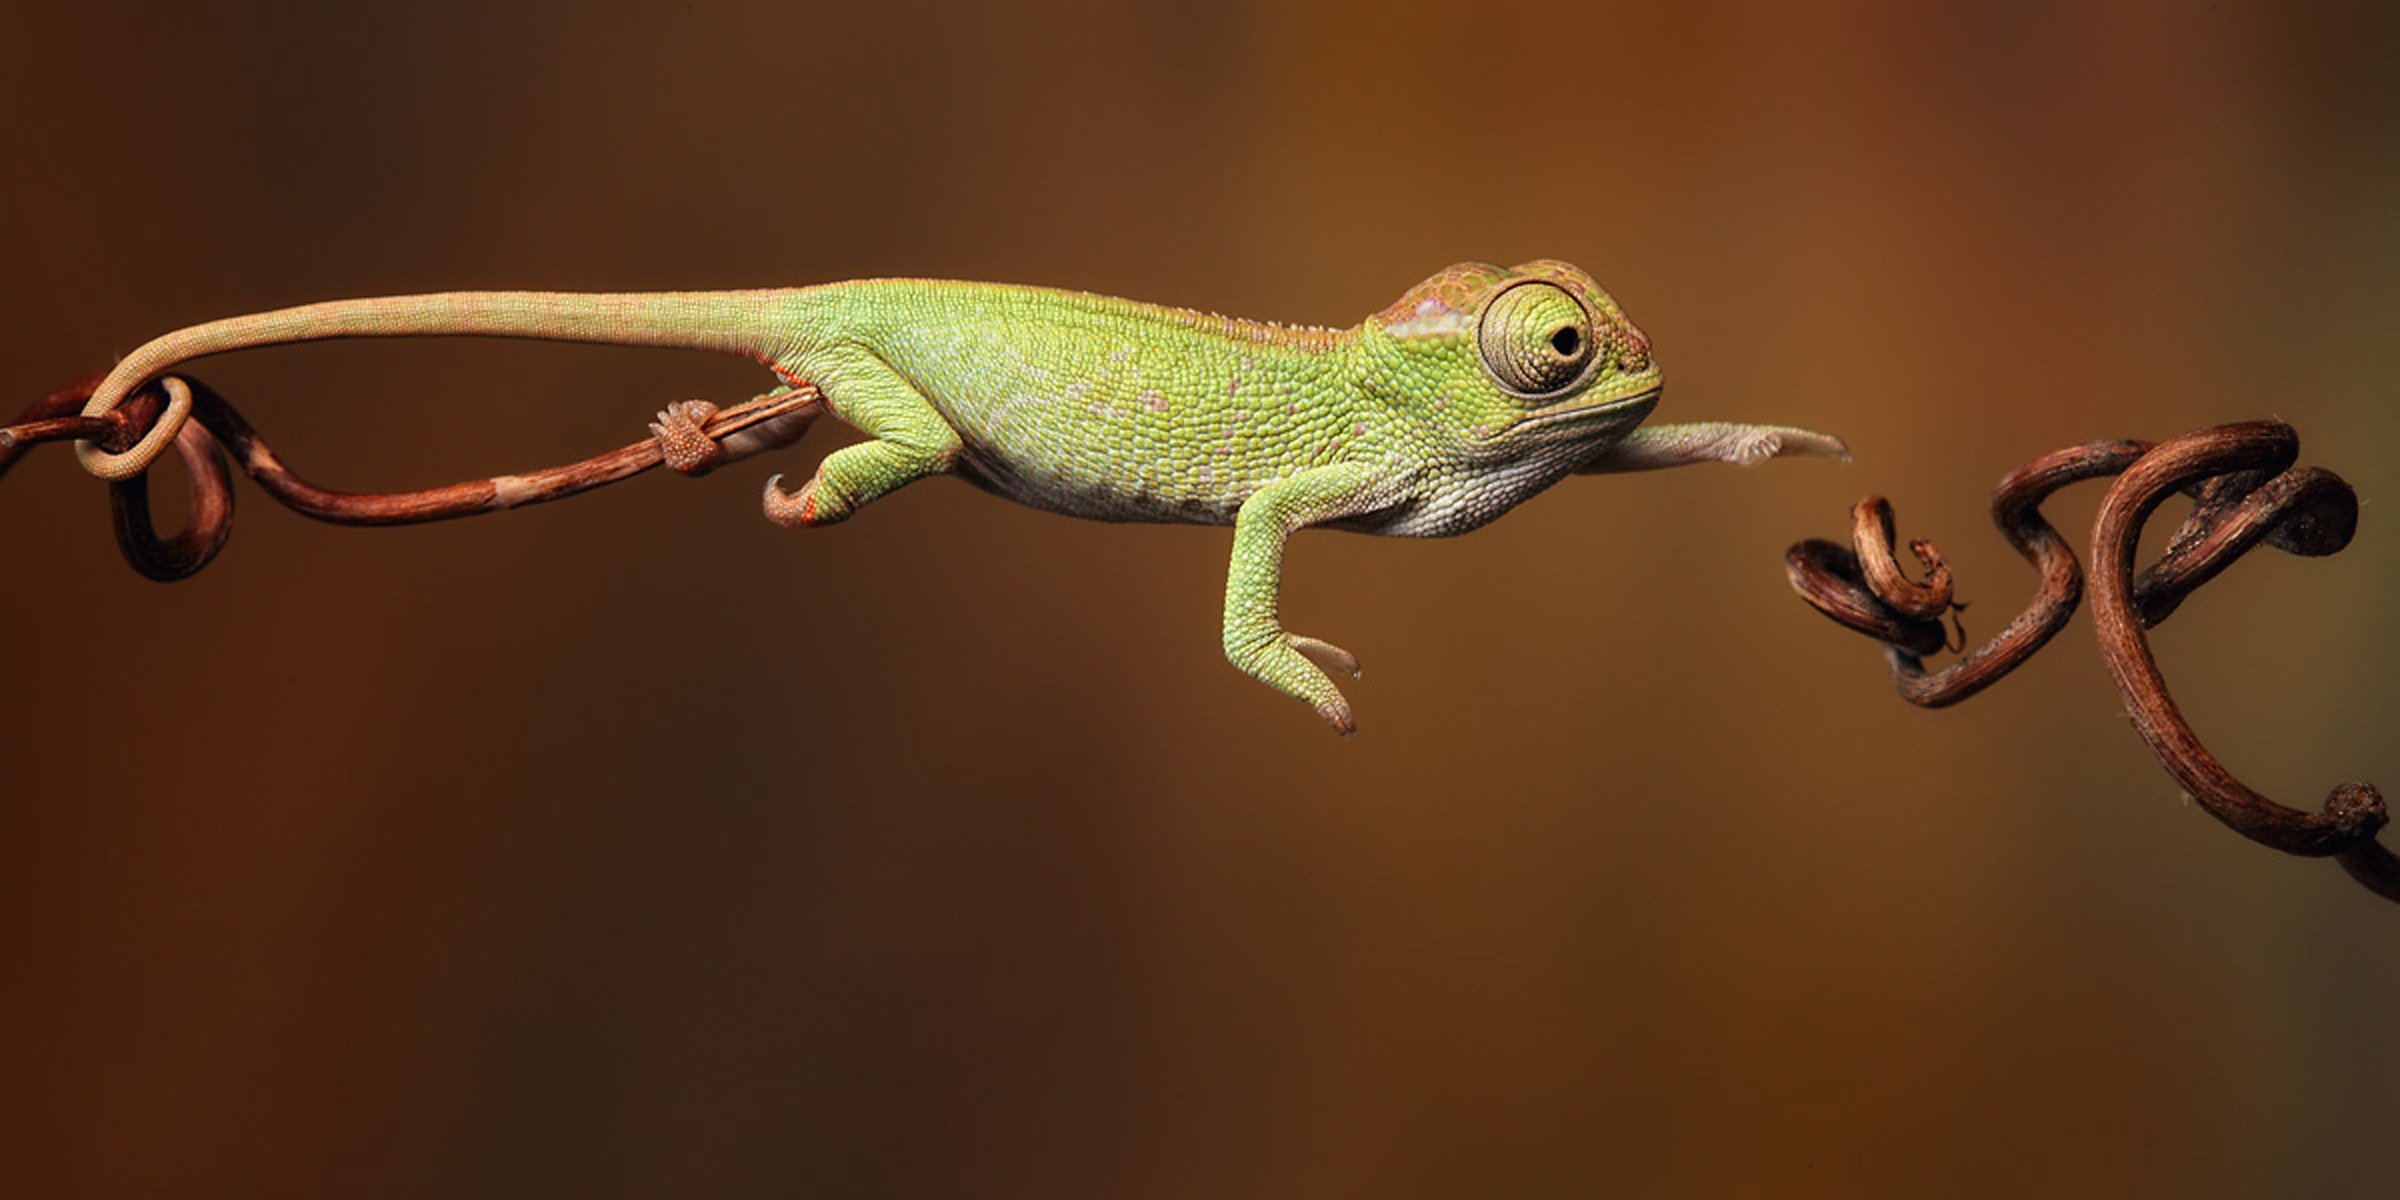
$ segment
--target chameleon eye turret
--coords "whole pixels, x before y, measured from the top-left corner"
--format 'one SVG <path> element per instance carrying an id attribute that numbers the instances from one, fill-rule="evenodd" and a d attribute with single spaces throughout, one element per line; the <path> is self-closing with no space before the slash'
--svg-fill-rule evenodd
<path id="1" fill-rule="evenodd" d="M 1503 390 L 1524 398 L 1547 398 L 1563 393 L 1584 380 L 1597 358 L 1590 315 L 1580 300 L 1565 290 L 1548 282 L 1528 281 L 1501 290 L 1486 305 L 1479 324 L 1477 340 L 1483 367 Z"/>

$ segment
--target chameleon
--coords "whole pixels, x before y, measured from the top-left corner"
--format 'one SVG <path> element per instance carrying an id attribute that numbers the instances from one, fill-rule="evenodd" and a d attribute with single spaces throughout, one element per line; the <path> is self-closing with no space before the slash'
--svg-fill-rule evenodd
<path id="1" fill-rule="evenodd" d="M 169 398 L 159 422 L 121 454 L 78 442 L 84 468 L 110 480 L 139 473 L 168 446 L 190 412 L 189 389 L 163 372 L 194 357 L 257 346 L 342 337 L 479 335 L 721 351 L 752 358 L 790 387 L 815 386 L 823 404 L 718 441 L 699 431 L 716 407 L 699 399 L 669 405 L 649 427 L 669 465 L 690 474 L 797 439 L 822 408 L 867 436 L 828 455 L 799 489 L 766 479 L 763 513 L 782 527 L 833 526 L 898 487 L 943 474 L 1034 508 L 1095 520 L 1230 525 L 1233 531 L 1222 621 L 1223 652 L 1237 669 L 1305 704 L 1344 736 L 1357 722 L 1333 675 L 1360 676 L 1358 659 L 1338 645 L 1285 630 L 1278 613 L 1286 541 L 1310 526 L 1402 537 L 1454 536 L 1480 527 L 1570 474 L 1647 470 L 1716 460 L 1747 466 L 1777 456 L 1849 457 L 1840 438 L 1790 426 L 1705 423 L 1643 426 L 1663 391 L 1650 340 L 1587 272 L 1561 261 L 1539 260 L 1508 267 L 1469 261 L 1439 271 L 1351 328 L 1290 326 L 1044 287 L 919 279 L 871 279 L 778 289 L 609 293 L 468 291 L 330 301 L 217 320 L 163 335 L 125 356 L 94 390 L 84 415 L 99 417 L 156 378 Z"/>

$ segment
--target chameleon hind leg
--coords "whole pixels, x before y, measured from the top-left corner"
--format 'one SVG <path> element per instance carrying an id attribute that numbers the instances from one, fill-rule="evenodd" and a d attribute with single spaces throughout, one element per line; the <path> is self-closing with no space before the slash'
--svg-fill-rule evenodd
<path id="1" fill-rule="evenodd" d="M 766 518 L 784 527 L 825 526 L 844 520 L 865 504 L 917 480 L 951 470 L 963 443 L 956 432 L 922 394 L 881 360 L 861 350 L 851 350 L 822 364 L 809 364 L 807 374 L 821 385 L 829 409 L 870 438 L 826 456 L 809 482 L 793 493 L 780 487 L 780 474 L 767 480 L 762 498 Z"/>
<path id="2" fill-rule="evenodd" d="M 1351 708 L 1328 674 L 1329 668 L 1355 677 L 1360 673 L 1356 657 L 1336 645 L 1285 631 L 1278 616 L 1283 551 L 1290 534 L 1309 525 L 1372 511 L 1388 503 L 1387 486 L 1369 468 L 1351 463 L 1309 469 L 1258 490 L 1239 509 L 1226 592 L 1223 635 L 1225 653 L 1234 666 L 1277 690 L 1311 705 L 1330 726 L 1346 735 L 1356 730 Z"/>

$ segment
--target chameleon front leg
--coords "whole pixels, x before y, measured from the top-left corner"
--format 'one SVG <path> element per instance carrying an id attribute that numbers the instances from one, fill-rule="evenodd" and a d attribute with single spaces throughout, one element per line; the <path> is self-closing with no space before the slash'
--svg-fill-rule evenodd
<path id="1" fill-rule="evenodd" d="M 1284 631 L 1278 615 L 1283 550 L 1289 535 L 1309 525 L 1373 511 L 1390 503 L 1389 484 L 1369 468 L 1352 463 L 1313 468 L 1262 488 L 1242 504 L 1237 517 L 1225 600 L 1223 643 L 1227 657 L 1237 668 L 1278 690 L 1311 705 L 1328 724 L 1345 736 L 1356 729 L 1350 706 L 1326 672 L 1328 668 L 1359 676 L 1357 659 L 1336 645 Z"/>
<path id="2" fill-rule="evenodd" d="M 1850 460 L 1847 446 L 1837 437 L 1795 427 L 1717 423 L 1694 423 L 1641 427 L 1576 469 L 1578 474 L 1642 471 L 1717 460 L 1747 467 L 1778 456 L 1815 456 Z"/>
<path id="3" fill-rule="evenodd" d="M 864 350 L 850 349 L 822 363 L 806 364 L 805 374 L 819 384 L 833 413 L 870 436 L 868 440 L 836 451 L 821 462 L 814 476 L 796 494 L 780 488 L 780 474 L 767 480 L 762 498 L 767 519 L 786 527 L 831 525 L 847 518 L 860 507 L 911 482 L 951 470 L 963 444 L 958 434 L 917 389 L 881 360 Z"/>

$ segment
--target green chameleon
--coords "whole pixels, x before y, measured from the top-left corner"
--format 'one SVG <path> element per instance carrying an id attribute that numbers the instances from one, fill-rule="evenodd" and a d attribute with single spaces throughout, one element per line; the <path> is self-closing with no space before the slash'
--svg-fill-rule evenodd
<path id="1" fill-rule="evenodd" d="M 832 525 L 879 497 L 923 477 L 946 473 L 1035 508 L 1100 520 L 1229 524 L 1235 528 L 1223 619 L 1223 648 L 1235 667 L 1310 706 L 1339 732 L 1355 730 L 1351 709 L 1328 672 L 1358 676 L 1357 659 L 1336 645 L 1285 631 L 1277 615 L 1284 544 L 1296 530 L 1316 525 L 1391 536 L 1446 536 L 1477 528 L 1570 473 L 1642 470 L 1713 460 L 1748 465 L 1778 455 L 1848 456 L 1840 439 L 1798 428 L 1710 423 L 1636 428 L 1657 404 L 1662 378 L 1646 337 L 1587 273 L 1561 261 L 1506 267 L 1468 262 L 1440 271 L 1352 329 L 1286 327 L 1061 290 L 962 282 L 875 279 L 793 289 L 645 294 L 462 292 L 320 303 L 205 323 L 151 341 L 120 362 L 84 409 L 97 417 L 177 362 L 256 345 L 352 336 L 487 335 L 729 351 L 756 359 L 790 385 L 816 384 L 828 409 L 869 438 L 828 455 L 797 493 L 766 481 L 764 513 L 782 526 Z M 714 406 L 692 400 L 668 407 L 652 426 L 669 464 L 688 472 L 799 438 L 816 409 L 715 442 L 698 430 Z M 167 412 L 138 445 L 120 455 L 78 444 L 85 468 L 107 479 L 139 473 L 169 444 L 189 411 L 189 390 L 169 378 Z"/>

